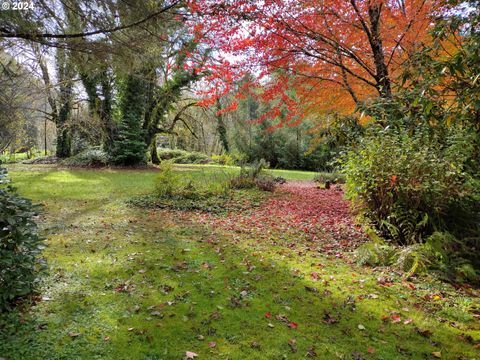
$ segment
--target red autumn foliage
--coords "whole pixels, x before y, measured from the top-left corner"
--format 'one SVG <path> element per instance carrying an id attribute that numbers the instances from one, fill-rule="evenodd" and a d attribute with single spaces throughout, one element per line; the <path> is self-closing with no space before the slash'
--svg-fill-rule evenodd
<path id="1" fill-rule="evenodd" d="M 429 18 L 444 2 L 429 0 L 403 0 L 399 1 L 373 0 L 364 1 L 356 0 L 274 0 L 263 1 L 251 0 L 189 0 L 189 4 L 196 36 L 204 45 L 217 50 L 208 68 L 210 74 L 206 80 L 208 84 L 202 93 L 206 96 L 217 96 L 230 91 L 232 82 L 241 78 L 247 73 L 255 74 L 262 83 L 263 90 L 260 95 L 264 100 L 273 102 L 271 112 L 266 116 L 279 119 L 279 126 L 296 124 L 304 113 L 316 112 L 320 109 L 351 112 L 357 103 L 373 95 L 388 96 L 402 64 L 424 43 L 430 40 L 428 31 L 432 23 Z M 278 110 L 286 108 L 289 116 L 278 118 Z"/>

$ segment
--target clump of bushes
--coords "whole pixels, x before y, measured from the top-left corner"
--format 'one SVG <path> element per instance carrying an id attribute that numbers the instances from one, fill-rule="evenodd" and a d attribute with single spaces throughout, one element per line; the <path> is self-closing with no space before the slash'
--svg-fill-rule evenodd
<path id="1" fill-rule="evenodd" d="M 212 162 L 211 158 L 207 155 L 199 152 L 189 152 L 184 150 L 176 149 L 158 149 L 158 155 L 161 160 L 169 160 L 174 163 L 181 164 L 206 164 Z"/>
<path id="2" fill-rule="evenodd" d="M 240 174 L 230 180 L 230 187 L 234 189 L 246 189 L 257 188 L 264 191 L 268 191 L 273 192 L 276 186 L 279 181 L 273 177 L 262 173 L 264 169 L 268 167 L 268 163 L 263 159 L 249 165 L 243 165 L 240 170 Z"/>
<path id="3" fill-rule="evenodd" d="M 77 167 L 100 167 L 107 166 L 109 162 L 108 154 L 99 148 L 91 148 L 81 152 L 76 155 L 61 161 L 62 166 L 63 165 Z"/>
<path id="4" fill-rule="evenodd" d="M 229 154 L 221 154 L 219 155 L 212 155 L 211 159 L 212 159 L 213 162 L 220 165 L 232 166 L 236 165 L 236 163 L 233 157 Z"/>
<path id="5" fill-rule="evenodd" d="M 174 171 L 174 164 L 172 160 L 164 160 L 160 166 L 160 171 L 155 182 L 155 194 L 158 198 L 169 199 L 191 199 L 191 200 L 207 198 L 213 196 L 217 196 L 228 195 L 228 182 L 224 179 L 211 179 L 211 176 L 207 179 L 199 176 L 196 179 L 187 177 L 183 177 L 178 173 Z"/>
<path id="6" fill-rule="evenodd" d="M 400 251 L 395 261 L 410 273 L 417 272 L 423 268 L 442 267 L 455 275 L 460 264 L 465 270 L 467 262 L 479 270 L 478 259 L 470 254 L 477 252 L 480 241 L 480 188 L 477 183 L 465 169 L 464 159 L 471 158 L 467 155 L 463 156 L 457 145 L 453 152 L 448 140 L 442 144 L 420 131 L 413 135 L 401 130 L 387 129 L 367 135 L 358 143 L 356 149 L 349 152 L 344 159 L 344 171 L 346 175 L 347 194 L 361 215 L 368 220 L 379 235 L 391 243 L 407 247 Z M 368 250 L 373 254 L 381 248 L 377 247 Z"/>
<path id="7" fill-rule="evenodd" d="M 230 153 L 225 153 L 218 155 L 212 155 L 211 158 L 214 163 L 221 165 L 231 166 L 238 165 L 242 165 L 245 161 L 246 155 L 237 151 L 234 151 Z"/>
<path id="8" fill-rule="evenodd" d="M 318 172 L 314 177 L 314 181 L 320 183 L 324 183 L 328 182 L 331 184 L 344 184 L 345 182 L 345 175 L 341 173 L 335 172 Z"/>
<path id="9" fill-rule="evenodd" d="M 20 297 L 26 296 L 34 290 L 38 282 L 38 276 L 43 267 L 42 261 L 38 258 L 43 247 L 42 240 L 39 236 L 35 217 L 38 209 L 30 201 L 19 196 L 9 182 L 6 169 L 0 167 L 0 310 L 9 309 L 13 301 Z"/>

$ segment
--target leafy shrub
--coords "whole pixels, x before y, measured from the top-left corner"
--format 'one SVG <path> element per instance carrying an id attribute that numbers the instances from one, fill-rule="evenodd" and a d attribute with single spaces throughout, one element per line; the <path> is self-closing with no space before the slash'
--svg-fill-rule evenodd
<path id="1" fill-rule="evenodd" d="M 260 176 L 255 179 L 255 184 L 260 190 L 265 191 L 272 192 L 275 190 L 277 183 L 273 177 L 269 176 Z"/>
<path id="2" fill-rule="evenodd" d="M 155 183 L 155 194 L 159 197 L 171 197 L 177 192 L 181 189 L 183 184 L 179 175 L 179 174 L 174 172 L 172 160 L 166 160 L 161 163 L 160 167 L 160 171 L 156 178 Z"/>
<path id="3" fill-rule="evenodd" d="M 412 133 L 399 129 L 388 129 L 372 133 L 360 141 L 355 150 L 350 151 L 343 161 L 347 185 L 347 194 L 360 214 L 375 228 L 380 236 L 404 248 L 399 248 L 391 264 L 412 275 L 429 269 L 438 270 L 440 274 L 450 280 L 461 281 L 479 281 L 480 261 L 476 255 L 480 246 L 480 183 L 467 170 L 473 147 L 462 144 L 469 134 L 461 135 L 459 129 L 446 129 L 441 139 L 433 136 L 419 127 Z"/>
<path id="4" fill-rule="evenodd" d="M 478 225 L 478 187 L 475 191 L 468 174 L 462 170 L 462 164 L 444 155 L 446 151 L 421 134 L 413 137 L 405 133 L 387 130 L 364 138 L 356 149 L 349 152 L 344 163 L 344 171 L 346 175 L 347 194 L 379 231 L 382 236 L 395 241 L 400 244 L 410 244 L 422 242 L 437 229 L 442 229 L 455 231 L 460 219 L 465 225 L 470 221 L 470 229 Z"/>
<path id="5" fill-rule="evenodd" d="M 260 159 L 260 160 L 254 162 L 250 164 L 245 165 L 245 164 L 241 166 L 240 173 L 240 177 L 249 177 L 254 179 L 258 177 L 262 172 L 265 169 L 269 167 L 269 165 L 264 159 Z"/>
<path id="6" fill-rule="evenodd" d="M 158 152 L 159 158 L 162 160 L 171 160 L 175 163 L 180 164 L 205 164 L 211 162 L 211 158 L 207 155 L 199 152 L 189 152 L 184 150 L 174 149 L 159 149 Z"/>
<path id="7" fill-rule="evenodd" d="M 250 189 L 256 187 L 264 191 L 274 191 L 277 184 L 276 180 L 272 176 L 266 175 L 260 175 L 265 167 L 268 167 L 268 163 L 262 159 L 261 160 L 249 165 L 243 165 L 240 170 L 240 174 L 230 180 L 230 188 L 237 189 Z"/>
<path id="8" fill-rule="evenodd" d="M 328 181 L 332 184 L 341 184 L 345 183 L 345 175 L 341 174 L 342 173 L 328 172 L 319 172 L 321 173 L 317 173 L 314 177 L 314 181 L 317 182 L 321 183 L 325 183 Z"/>
<path id="9" fill-rule="evenodd" d="M 74 156 L 66 159 L 61 162 L 62 165 L 70 166 L 87 167 L 100 167 L 105 166 L 109 163 L 109 159 L 107 154 L 102 150 L 98 148 L 91 148 L 86 150 L 85 150 Z"/>
<path id="10" fill-rule="evenodd" d="M 211 158 L 214 163 L 222 165 L 231 166 L 235 165 L 235 161 L 233 157 L 229 154 L 221 154 L 219 155 L 212 155 L 212 157 Z"/>
<path id="11" fill-rule="evenodd" d="M 159 175 L 158 173 L 155 184 L 155 193 L 158 198 L 177 199 L 202 199 L 213 196 L 227 195 L 228 190 L 228 182 L 224 179 L 214 179 L 211 174 L 207 177 L 197 176 L 195 179 L 186 177 L 181 177 L 178 173 L 174 171 L 173 160 L 163 161 L 161 162 Z"/>
<path id="12" fill-rule="evenodd" d="M 43 267 L 41 261 L 37 258 L 43 248 L 42 241 L 38 235 L 37 225 L 34 220 L 37 208 L 28 200 L 18 196 L 14 189 L 9 185 L 5 168 L 0 168 L 0 310 L 9 308 L 14 299 L 27 295 L 33 291 L 38 281 L 39 272 Z"/>
<path id="13" fill-rule="evenodd" d="M 242 176 L 238 176 L 233 178 L 230 181 L 230 188 L 235 189 L 251 189 L 256 187 L 255 179 L 248 177 Z"/>

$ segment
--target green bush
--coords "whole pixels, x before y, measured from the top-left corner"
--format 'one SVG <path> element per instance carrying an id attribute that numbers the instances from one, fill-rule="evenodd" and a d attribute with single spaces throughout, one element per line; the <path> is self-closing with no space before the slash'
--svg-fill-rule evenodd
<path id="1" fill-rule="evenodd" d="M 198 152 L 189 152 L 184 150 L 176 149 L 158 149 L 158 155 L 161 160 L 171 160 L 175 163 L 180 164 L 204 164 L 208 163 L 212 161 L 208 155 Z"/>
<path id="2" fill-rule="evenodd" d="M 462 232 L 464 236 L 468 230 L 478 227 L 478 208 L 479 190 L 475 188 L 470 176 L 464 172 L 462 163 L 447 155 L 448 149 L 443 148 L 430 139 L 421 135 L 411 136 L 403 132 L 386 130 L 366 137 L 360 141 L 358 147 L 347 154 L 343 163 L 347 186 L 347 195 L 380 232 L 381 236 L 401 244 L 412 244 L 422 242 L 436 230 L 441 229 L 452 232 Z M 461 230 L 458 226 L 460 219 L 463 225 Z"/>
<path id="3" fill-rule="evenodd" d="M 268 164 L 263 158 L 261 160 L 248 165 L 242 165 L 239 176 L 235 177 L 230 180 L 230 188 L 237 189 L 246 189 L 257 188 L 264 191 L 274 191 L 277 183 L 282 183 L 282 179 L 277 179 L 269 175 L 262 174 L 264 168 L 268 168 Z"/>
<path id="4" fill-rule="evenodd" d="M 106 166 L 109 161 L 108 156 L 103 150 L 96 148 L 92 148 L 83 151 L 78 154 L 74 156 L 61 161 L 62 165 L 70 166 L 87 167 L 99 167 Z"/>
<path id="5" fill-rule="evenodd" d="M 314 176 L 314 180 L 315 182 L 324 183 L 328 181 L 333 184 L 344 184 L 345 182 L 345 175 L 340 173 L 332 172 L 319 172 Z"/>
<path id="6" fill-rule="evenodd" d="M 173 160 L 166 160 L 161 163 L 160 167 L 160 171 L 156 178 L 155 183 L 155 192 L 158 197 L 172 197 L 174 194 L 179 192 L 183 185 L 180 175 L 174 171 L 173 166 Z"/>
<path id="7" fill-rule="evenodd" d="M 273 192 L 275 190 L 277 183 L 275 179 L 271 176 L 260 176 L 255 179 L 255 183 L 256 187 L 263 191 Z"/>
<path id="8" fill-rule="evenodd" d="M 38 281 L 39 272 L 43 268 L 42 263 L 38 256 L 43 248 L 42 241 L 38 235 L 37 225 L 34 220 L 37 208 L 28 200 L 18 196 L 14 189 L 10 186 L 5 169 L 0 168 L 0 310 L 8 309 L 15 299 L 27 295 L 33 291 Z"/>
<path id="9" fill-rule="evenodd" d="M 228 182 L 225 178 L 213 179 L 211 175 L 208 178 L 197 175 L 195 178 L 181 177 L 179 173 L 175 172 L 173 165 L 173 160 L 163 160 L 160 166 L 160 172 L 156 178 L 155 187 L 155 193 L 158 198 L 169 199 L 188 199 L 192 200 L 199 199 L 203 199 L 214 196 L 226 195 L 228 192 Z"/>
<path id="10" fill-rule="evenodd" d="M 229 154 L 222 154 L 218 155 L 212 155 L 211 159 L 212 159 L 213 162 L 220 165 L 233 166 L 236 164 L 234 158 Z"/>

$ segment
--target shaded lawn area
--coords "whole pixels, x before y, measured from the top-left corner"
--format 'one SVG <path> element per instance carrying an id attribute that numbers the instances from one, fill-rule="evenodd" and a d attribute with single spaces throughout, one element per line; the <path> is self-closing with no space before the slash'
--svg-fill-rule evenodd
<path id="1" fill-rule="evenodd" d="M 406 282 L 389 269 L 377 271 L 357 267 L 348 260 L 325 255 L 303 239 L 281 232 L 272 231 L 260 237 L 251 232 L 230 230 L 198 223 L 193 213 L 162 210 L 149 210 L 128 206 L 125 201 L 133 196 L 151 192 L 156 172 L 115 170 L 58 170 L 48 167 L 11 166 L 11 176 L 21 193 L 46 206 L 42 222 L 48 245 L 45 254 L 50 268 L 41 290 L 43 299 L 23 313 L 0 316 L 0 358 L 17 359 L 183 359 L 187 351 L 198 354 L 197 359 L 302 359 L 306 357 L 325 359 L 426 359 L 440 357 L 444 359 L 479 359 L 480 355 L 474 344 L 480 339 L 480 325 L 473 315 L 478 309 L 478 299 L 441 283 L 430 281 Z M 185 171 L 186 176 L 199 176 L 197 171 Z M 209 168 L 198 171 L 215 171 Z"/>

